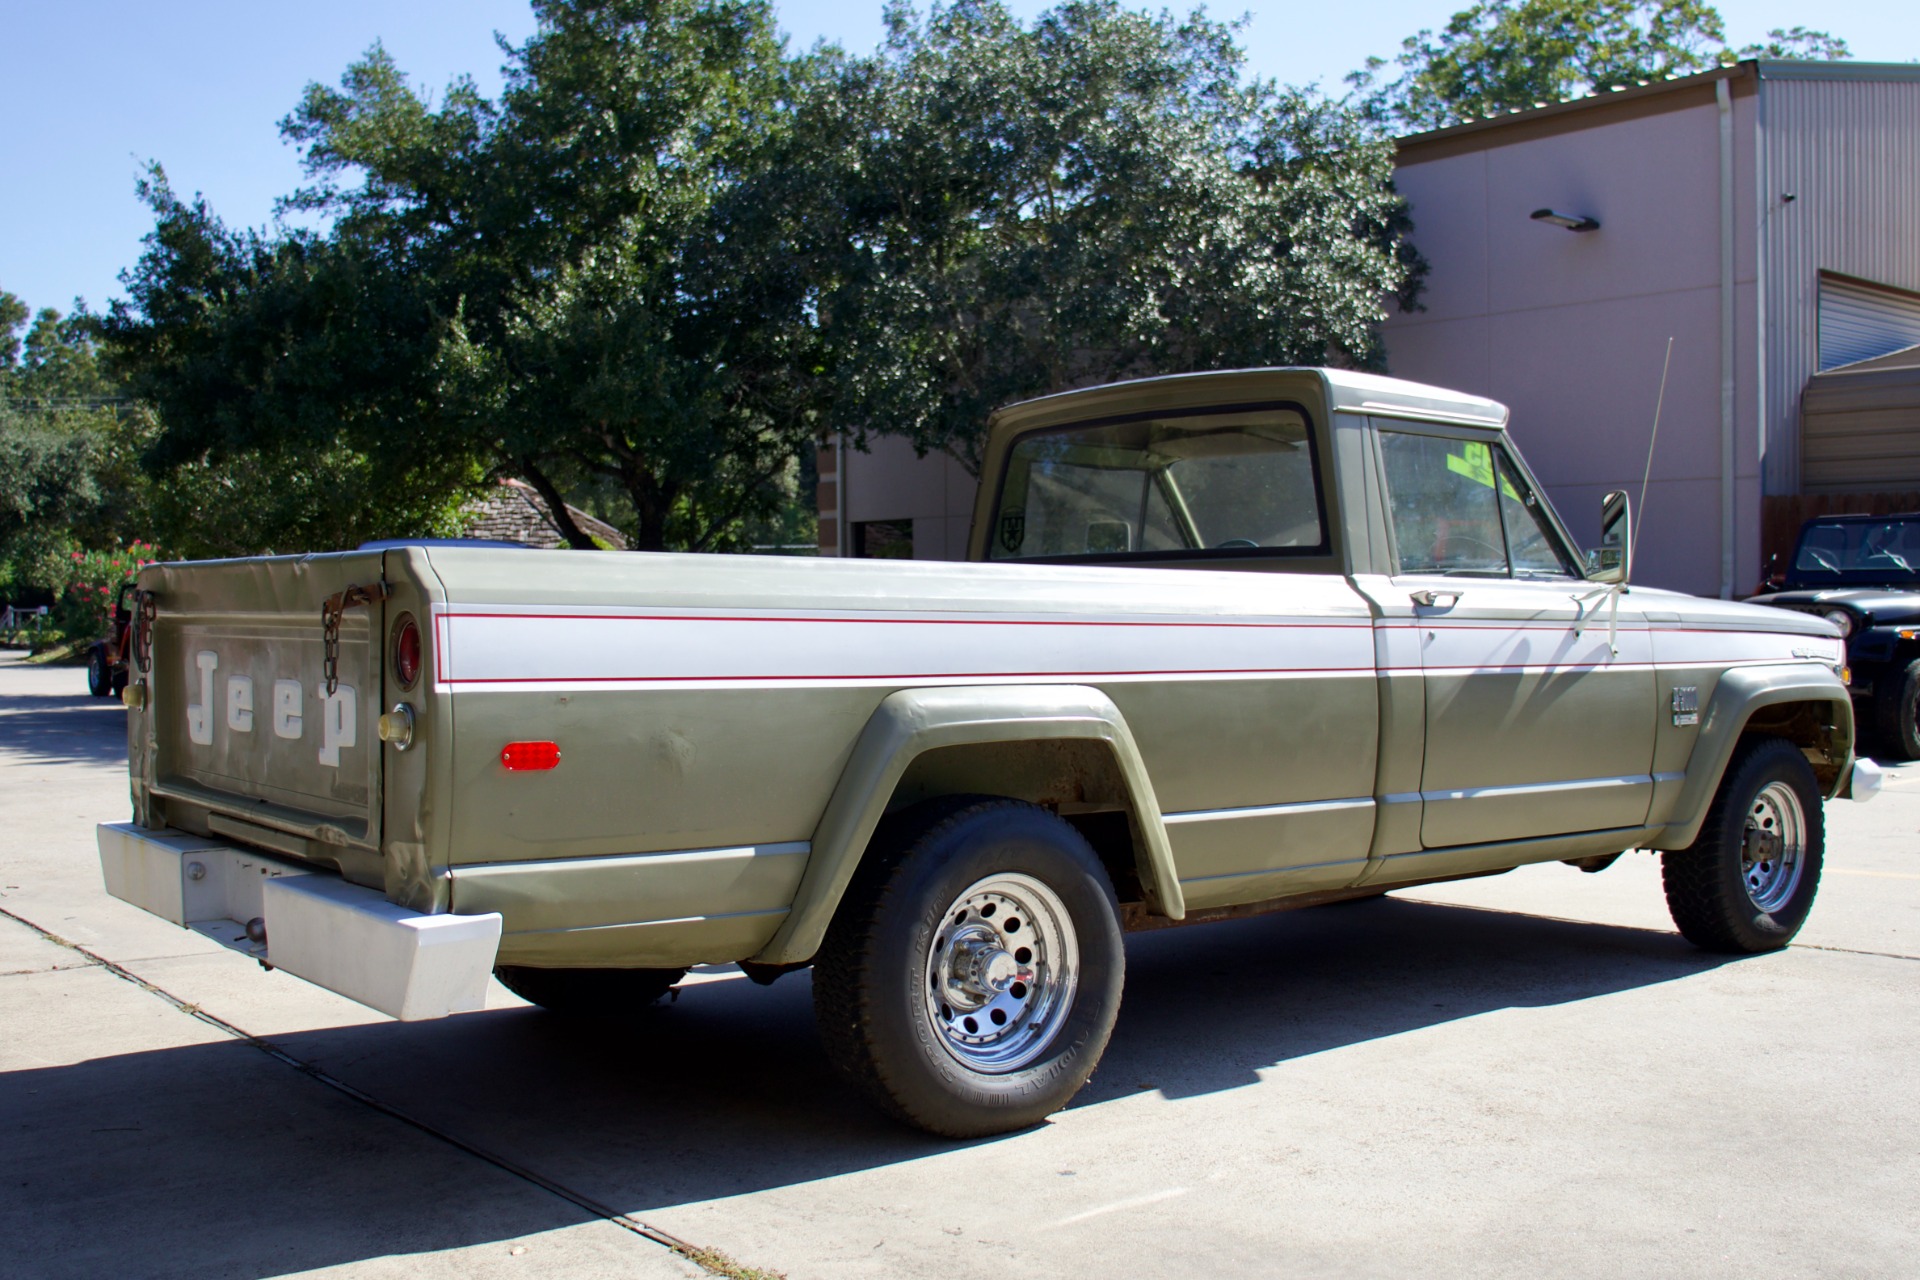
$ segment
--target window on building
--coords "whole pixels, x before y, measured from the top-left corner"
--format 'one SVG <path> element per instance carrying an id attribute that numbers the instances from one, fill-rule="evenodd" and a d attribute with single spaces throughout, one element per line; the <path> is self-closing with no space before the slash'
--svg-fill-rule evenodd
<path id="1" fill-rule="evenodd" d="M 1818 308 L 1818 367 L 1822 371 L 1866 360 L 1920 344 L 1920 295 L 1825 274 L 1820 277 Z"/>
<path id="2" fill-rule="evenodd" d="M 913 523 L 911 519 L 861 522 L 853 526 L 853 543 L 854 555 L 859 558 L 914 559 Z"/>

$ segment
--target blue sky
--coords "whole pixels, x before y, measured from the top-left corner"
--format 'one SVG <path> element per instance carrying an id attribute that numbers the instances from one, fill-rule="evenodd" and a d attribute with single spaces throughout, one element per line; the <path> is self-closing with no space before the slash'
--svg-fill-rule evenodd
<path id="1" fill-rule="evenodd" d="M 36 307 L 66 307 L 79 295 L 99 309 L 118 292 L 117 274 L 136 260 L 149 218 L 132 191 L 142 163 L 163 163 L 177 191 L 203 193 L 230 224 L 267 223 L 274 199 L 300 183 L 297 155 L 279 141 L 277 125 L 310 81 L 334 82 L 348 63 L 379 39 L 418 85 L 437 90 L 458 74 L 471 74 L 489 94 L 500 85 L 494 31 L 517 43 L 533 30 L 525 0 L 336 0 L 298 7 L 268 0 L 64 0 L 0 0 L 0 85 L 5 87 L 6 117 L 0 128 L 0 285 Z M 1296 85 L 1316 81 L 1331 89 L 1369 54 L 1390 55 L 1408 33 L 1442 24 L 1458 5 L 1451 0 L 1382 0 L 1341 5 L 1292 3 L 1216 4 L 1215 14 L 1249 13 L 1244 39 L 1252 72 Z M 1757 39 L 1770 27 L 1802 24 L 1827 30 L 1849 41 L 1857 58 L 1893 61 L 1920 59 L 1920 5 L 1910 0 L 1830 0 L 1817 6 L 1780 0 L 1728 0 L 1720 6 L 1735 45 Z M 879 39 L 881 0 L 777 0 L 782 26 L 800 47 L 823 38 L 863 51 Z M 1012 9 L 1028 17 L 1047 6 L 1034 0 L 1011 0 Z"/>

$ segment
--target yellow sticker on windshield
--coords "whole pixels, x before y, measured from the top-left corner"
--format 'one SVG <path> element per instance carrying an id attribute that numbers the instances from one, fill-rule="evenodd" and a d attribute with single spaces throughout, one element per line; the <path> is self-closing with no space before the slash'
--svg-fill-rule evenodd
<path id="1" fill-rule="evenodd" d="M 1448 453 L 1447 464 L 1449 470 L 1488 488 L 1494 487 L 1494 470 L 1490 446 L 1483 444 L 1470 443 L 1460 446 L 1464 453 Z M 1500 478 L 1500 491 L 1515 502 L 1523 502 L 1522 497 L 1509 480 L 1503 474 Z"/>

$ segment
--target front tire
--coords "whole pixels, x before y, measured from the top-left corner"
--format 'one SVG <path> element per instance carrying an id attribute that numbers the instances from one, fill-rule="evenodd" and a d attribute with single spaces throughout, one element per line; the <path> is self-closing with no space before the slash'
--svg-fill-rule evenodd
<path id="1" fill-rule="evenodd" d="M 553 1013 L 571 1017 L 608 1016 L 629 1016 L 656 1003 L 685 976 L 686 969 L 615 969 L 607 968 L 549 969 L 504 965 L 495 967 L 495 977 L 514 994 Z"/>
<path id="2" fill-rule="evenodd" d="M 815 1009 L 825 1047 L 836 1067 L 885 1112 L 904 1122 L 949 1138 L 976 1137 L 1028 1127 L 1066 1105 L 1091 1075 L 1112 1034 L 1124 980 L 1124 954 L 1115 892 L 1097 855 L 1073 826 L 1035 806 L 1014 800 L 976 797 L 925 805 L 884 827 L 837 913 L 814 966 Z"/>
<path id="3" fill-rule="evenodd" d="M 1875 720 L 1882 749 L 1895 759 L 1912 760 L 1920 757 L 1920 660 L 1915 660 L 1877 684 L 1874 699 Z"/>
<path id="4" fill-rule="evenodd" d="M 1698 836 L 1689 848 L 1662 854 L 1663 880 L 1671 916 L 1685 938 L 1704 949 L 1735 954 L 1759 953 L 1785 947 L 1802 926 L 1814 900 L 1823 863 L 1824 831 L 1821 799 L 1811 766 L 1796 746 L 1780 738 L 1754 738 L 1737 748 Z"/>

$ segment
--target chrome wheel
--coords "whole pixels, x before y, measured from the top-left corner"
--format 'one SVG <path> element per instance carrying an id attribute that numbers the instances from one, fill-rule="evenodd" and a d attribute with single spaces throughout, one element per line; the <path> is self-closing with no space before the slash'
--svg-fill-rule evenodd
<path id="1" fill-rule="evenodd" d="M 925 1011 L 937 1038 L 949 1054 L 972 1071 L 997 1074 L 1016 1071 L 1042 1055 L 1066 1021 L 1080 981 L 1079 943 L 1065 904 L 1049 886 L 1027 874 L 1007 873 L 984 877 L 962 892 L 946 909 L 928 952 Z"/>
<path id="2" fill-rule="evenodd" d="M 1741 880 L 1750 901 L 1757 910 L 1770 913 L 1780 909 L 1792 898 L 1802 876 L 1807 841 L 1805 816 L 1798 796 L 1789 784 L 1777 780 L 1764 787 L 1755 798 L 1746 816 L 1741 854 Z"/>

